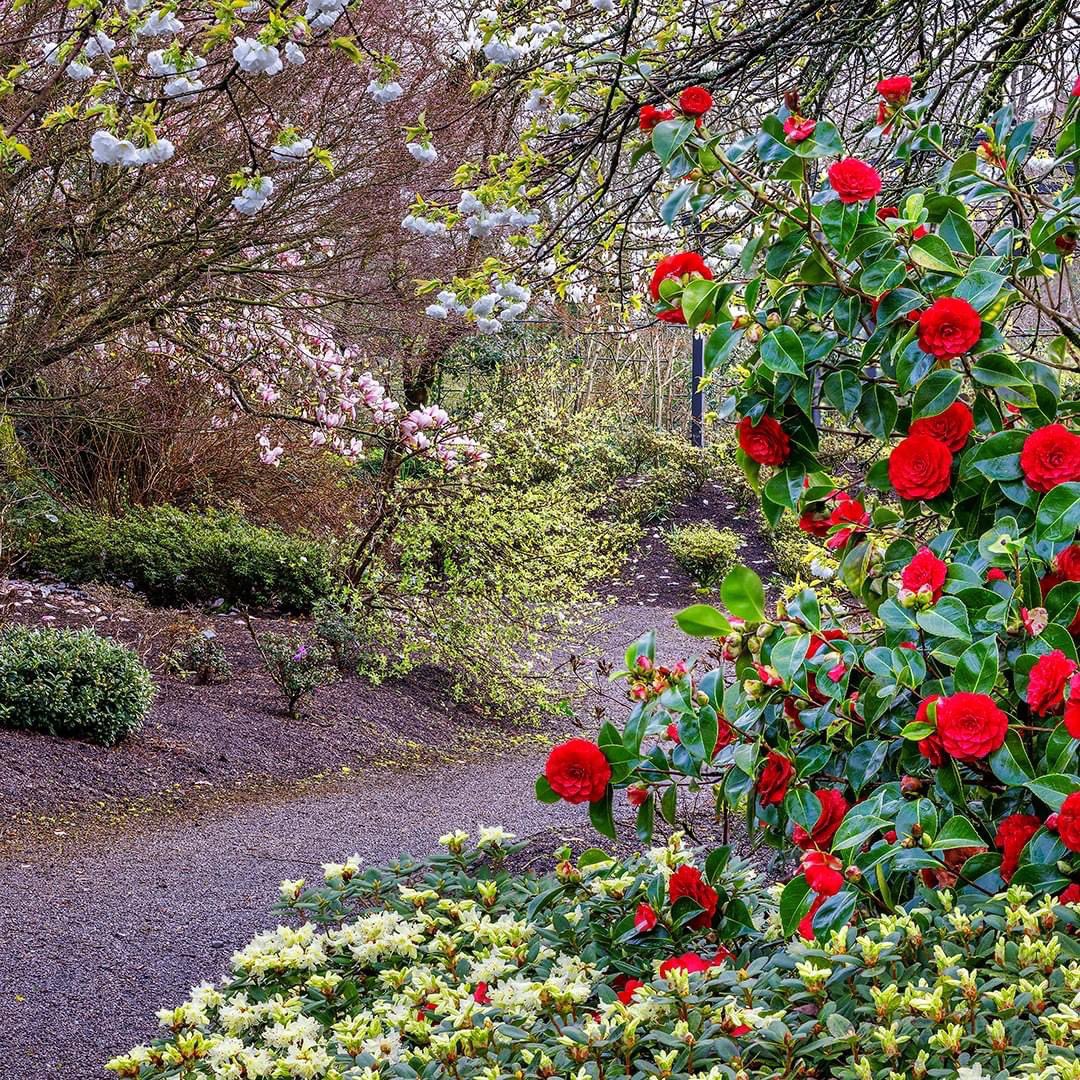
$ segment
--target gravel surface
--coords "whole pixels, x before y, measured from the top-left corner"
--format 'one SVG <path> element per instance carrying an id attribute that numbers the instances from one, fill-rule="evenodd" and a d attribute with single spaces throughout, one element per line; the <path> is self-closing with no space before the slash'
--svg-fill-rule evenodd
<path id="1" fill-rule="evenodd" d="M 405 771 L 363 754 L 350 775 L 340 774 L 341 748 L 365 730 L 369 741 L 396 729 L 417 743 L 444 747 L 447 729 L 472 729 L 474 720 L 443 704 L 429 684 L 359 696 L 339 683 L 330 736 L 313 729 L 285 770 L 297 779 L 315 764 L 340 763 L 314 780 L 252 793 L 238 789 L 215 801 L 181 800 L 179 813 L 120 816 L 92 834 L 35 828 L 33 840 L 10 835 L 0 854 L 0 1051 L 4 1080 L 101 1079 L 104 1060 L 155 1034 L 154 1011 L 182 1000 L 191 985 L 221 976 L 232 952 L 267 926 L 280 879 L 318 876 L 320 864 L 357 852 L 368 862 L 384 861 L 404 852 L 425 854 L 445 831 L 495 823 L 555 847 L 557 836 L 596 840 L 580 807 L 538 805 L 532 787 L 547 753 L 534 736 L 514 740 L 512 732 L 475 721 L 476 740 L 471 747 L 454 737 L 451 754 L 417 755 L 440 764 Z M 660 662 L 681 657 L 694 647 L 672 625 L 674 611 L 700 598 L 687 576 L 674 566 L 657 528 L 651 531 L 611 590 L 615 601 L 597 646 L 618 666 L 626 643 L 656 627 Z M 63 784 L 96 801 L 114 778 L 126 794 L 161 788 L 130 771 L 134 760 L 65 741 L 0 732 L 8 770 L 0 759 L 0 788 L 17 805 L 34 805 L 61 755 Z M 256 730 L 239 730 L 225 753 L 209 725 L 204 732 L 189 733 L 182 754 L 191 775 L 221 783 L 240 773 L 239 763 L 262 765 Z M 601 675 L 580 719 L 586 734 L 596 731 L 598 708 L 618 718 L 627 701 Z M 678 514 L 678 521 L 725 520 L 723 493 L 710 488 Z M 766 576 L 771 568 L 755 528 L 741 557 Z M 238 699 L 252 688 L 240 681 L 227 695 L 230 725 L 254 714 Z M 164 725 L 190 722 L 196 711 L 171 699 L 159 712 Z M 158 761 L 152 733 L 123 753 L 144 752 L 143 765 Z M 46 747 L 44 769 L 33 751 Z"/>

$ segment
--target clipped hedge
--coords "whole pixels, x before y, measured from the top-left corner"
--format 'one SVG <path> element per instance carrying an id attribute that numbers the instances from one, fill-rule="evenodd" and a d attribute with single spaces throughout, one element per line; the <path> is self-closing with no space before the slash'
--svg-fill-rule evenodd
<path id="1" fill-rule="evenodd" d="M 0 630 L 0 726 L 33 730 L 53 735 L 80 737 L 109 747 L 140 727 L 156 692 L 148 670 L 131 650 L 88 629 L 79 631 L 9 626 Z"/>
<path id="2" fill-rule="evenodd" d="M 279 530 L 256 526 L 235 512 L 187 511 L 171 506 L 134 508 L 118 519 L 81 512 L 37 516 L 33 525 L 41 534 L 27 552 L 30 569 L 49 571 L 72 583 L 95 581 L 124 585 L 130 583 L 156 603 L 208 602 L 220 598 L 228 602 L 293 612 L 306 612 L 333 589 L 332 560 L 326 547 L 313 541 L 292 537 Z"/>

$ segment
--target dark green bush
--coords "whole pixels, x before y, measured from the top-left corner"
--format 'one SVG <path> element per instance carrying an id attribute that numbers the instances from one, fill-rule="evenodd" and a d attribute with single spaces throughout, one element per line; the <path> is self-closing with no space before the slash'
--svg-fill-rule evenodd
<path id="1" fill-rule="evenodd" d="M 40 536 L 27 555 L 30 569 L 51 571 L 67 582 L 98 581 L 132 585 L 157 603 L 205 602 L 220 598 L 226 601 L 296 612 L 308 612 L 317 600 L 330 592 L 333 584 L 330 553 L 323 545 L 252 524 L 234 512 L 189 512 L 168 505 L 133 509 L 117 519 L 80 512 L 38 516 L 33 523 Z"/>
<path id="2" fill-rule="evenodd" d="M 132 651 L 89 630 L 76 631 L 10 626 L 0 629 L 0 726 L 33 730 L 55 735 L 79 737 L 108 746 L 113 744 L 139 728 L 154 697 L 155 687 L 148 671 Z"/>

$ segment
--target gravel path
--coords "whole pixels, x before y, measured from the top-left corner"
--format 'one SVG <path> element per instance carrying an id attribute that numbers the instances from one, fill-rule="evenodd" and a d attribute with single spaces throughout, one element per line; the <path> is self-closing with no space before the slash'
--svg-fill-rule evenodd
<path id="1" fill-rule="evenodd" d="M 370 863 L 430 851 L 444 831 L 499 823 L 525 838 L 554 833 L 597 840 L 579 807 L 538 805 L 533 794 L 534 779 L 543 766 L 544 751 L 534 746 L 500 758 L 440 766 L 422 775 L 369 768 L 329 785 L 278 793 L 274 799 L 189 809 L 188 814 L 107 834 L 90 843 L 25 844 L 9 861 L 0 860 L 0 1058 L 4 1080 L 101 1079 L 104 1060 L 155 1034 L 155 1010 L 182 1000 L 190 986 L 222 974 L 231 952 L 267 926 L 280 879 L 318 876 L 320 863 L 340 860 L 355 851 Z M 675 660 L 694 647 L 672 625 L 674 611 L 697 598 L 692 583 L 671 562 L 656 530 L 643 544 L 612 589 L 616 600 L 598 645 L 618 665 L 625 645 L 650 628 L 658 628 L 658 659 Z M 593 703 L 617 716 L 626 701 L 601 678 Z M 581 719 L 587 733 L 595 731 L 597 718 L 586 708 Z M 698 501 L 696 518 L 711 517 L 711 506 Z M 753 562 L 762 565 L 760 541 L 752 543 Z"/>

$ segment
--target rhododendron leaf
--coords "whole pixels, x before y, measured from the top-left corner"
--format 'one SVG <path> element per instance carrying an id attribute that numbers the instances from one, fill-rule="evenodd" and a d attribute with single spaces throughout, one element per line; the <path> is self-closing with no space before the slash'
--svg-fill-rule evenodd
<path id="1" fill-rule="evenodd" d="M 748 567 L 740 566 L 735 568 L 726 575 L 721 586 L 721 597 L 724 604 L 732 614 L 749 622 L 757 623 L 763 621 L 765 614 L 765 593 L 760 577 Z"/>
<path id="2" fill-rule="evenodd" d="M 952 251 L 973 255 L 976 253 L 976 244 L 974 231 L 967 219 L 954 211 L 948 210 L 937 231 Z M 978 305 L 973 304 L 978 310 Z"/>
<path id="3" fill-rule="evenodd" d="M 940 237 L 934 234 L 929 234 L 916 241 L 910 249 L 910 256 L 913 262 L 922 267 L 937 273 L 958 274 L 962 272 L 954 256 L 947 243 Z"/>
<path id="4" fill-rule="evenodd" d="M 977 693 L 989 693 L 993 688 L 997 680 L 999 668 L 999 657 L 996 637 L 988 637 L 976 642 L 962 654 L 954 671 L 954 690 L 959 691 Z"/>
<path id="5" fill-rule="evenodd" d="M 663 202 L 660 209 L 660 217 L 666 224 L 671 225 L 682 210 L 694 189 L 696 185 L 688 183 L 678 186 Z"/>
<path id="6" fill-rule="evenodd" d="M 822 382 L 822 389 L 826 399 L 832 406 L 849 418 L 856 410 L 862 397 L 862 383 L 855 372 L 845 368 L 830 373 Z"/>
<path id="7" fill-rule="evenodd" d="M 997 298 L 1007 280 L 1001 275 L 985 270 L 976 270 L 969 272 L 953 291 L 953 296 L 968 301 L 978 312 L 986 312 Z"/>
<path id="8" fill-rule="evenodd" d="M 597 831 L 611 839 L 617 839 L 617 834 L 612 813 L 612 790 L 609 784 L 603 798 L 589 804 L 589 812 L 590 822 Z"/>
<path id="9" fill-rule="evenodd" d="M 1043 496 L 1036 517 L 1035 532 L 1037 540 L 1048 543 L 1061 543 L 1073 540 L 1080 525 L 1080 482 L 1058 484 Z"/>
<path id="10" fill-rule="evenodd" d="M 1068 581 L 1056 586 L 1050 590 L 1045 599 L 1044 605 L 1047 611 L 1050 621 L 1068 627 L 1073 621 L 1080 606 L 1080 582 Z"/>
<path id="11" fill-rule="evenodd" d="M 661 815 L 668 824 L 674 824 L 676 820 L 678 789 L 673 783 L 665 791 L 661 799 L 660 805 Z"/>
<path id="12" fill-rule="evenodd" d="M 846 250 L 856 232 L 860 216 L 860 207 L 858 203 L 844 204 L 836 197 L 820 208 L 819 218 L 822 228 L 831 244 L 842 254 L 846 254 Z"/>
<path id="13" fill-rule="evenodd" d="M 675 624 L 685 633 L 694 637 L 716 638 L 730 634 L 732 630 L 731 624 L 721 612 L 710 604 L 694 604 L 680 611 L 674 617 Z"/>
<path id="14" fill-rule="evenodd" d="M 650 843 L 653 837 L 655 808 L 655 801 L 654 797 L 649 797 L 639 808 L 636 816 L 635 829 L 637 839 L 642 843 Z"/>
<path id="15" fill-rule="evenodd" d="M 897 814 L 895 826 L 898 837 L 917 836 L 927 835 L 932 838 L 936 834 L 938 821 L 937 811 L 932 802 L 924 798 L 919 798 L 905 804 Z"/>
<path id="16" fill-rule="evenodd" d="M 932 850 L 946 850 L 979 846 L 985 842 L 966 818 L 960 815 L 954 815 L 947 820 L 941 830 L 934 838 Z"/>
<path id="17" fill-rule="evenodd" d="M 631 644 L 627 649 L 625 655 L 626 667 L 632 670 L 636 668 L 638 657 L 645 656 L 652 663 L 655 659 L 656 632 L 654 630 L 648 632 Z"/>
<path id="18" fill-rule="evenodd" d="M 804 876 L 799 875 L 786 884 L 781 894 L 779 909 L 784 936 L 791 936 L 797 931 L 799 923 L 808 912 L 816 896 L 810 888 Z"/>
<path id="19" fill-rule="evenodd" d="M 1071 884 L 1071 879 L 1055 866 L 1035 863 L 1022 863 L 1013 874 L 1010 884 L 1027 887 L 1037 894 L 1057 894 L 1061 892 Z"/>
<path id="20" fill-rule="evenodd" d="M 895 426 L 898 414 L 898 407 L 895 397 L 886 387 L 879 383 L 873 383 L 866 387 L 858 408 L 858 418 L 868 432 L 880 439 L 884 440 L 889 437 Z"/>
<path id="21" fill-rule="evenodd" d="M 1053 773 L 1026 780 L 1023 784 L 1046 804 L 1051 812 L 1058 812 L 1067 796 L 1075 791 L 1080 790 L 1080 776 L 1068 773 Z"/>
<path id="22" fill-rule="evenodd" d="M 1010 729 L 1002 746 L 989 756 L 989 764 L 995 776 L 1009 787 L 1023 786 L 1036 777 L 1035 771 L 1019 733 L 1014 729 Z"/>
<path id="23" fill-rule="evenodd" d="M 889 744 L 882 740 L 871 739 L 857 744 L 849 754 L 845 774 L 857 796 L 870 780 L 878 774 L 888 752 Z"/>
<path id="24" fill-rule="evenodd" d="M 967 609 L 962 602 L 954 597 L 944 596 L 931 608 L 917 612 L 916 623 L 928 633 L 938 637 L 958 639 L 969 642 L 971 638 Z"/>
<path id="25" fill-rule="evenodd" d="M 578 868 L 583 870 L 593 866 L 600 865 L 611 861 L 612 856 L 602 849 L 595 847 L 591 847 L 582 852 L 577 861 Z"/>
<path id="26" fill-rule="evenodd" d="M 821 803 L 816 795 L 808 787 L 798 786 L 789 790 L 784 800 L 784 809 L 788 816 L 810 833 L 821 815 L 822 809 Z"/>
<path id="27" fill-rule="evenodd" d="M 857 899 L 857 895 L 851 887 L 846 887 L 826 901 L 814 916 L 813 925 L 815 936 L 820 937 L 845 927 L 850 921 L 854 912 Z"/>
<path id="28" fill-rule="evenodd" d="M 713 884 L 719 882 L 730 858 L 731 850 L 729 846 L 723 845 L 712 850 L 706 858 L 704 869 L 704 875 L 707 881 Z"/>
<path id="29" fill-rule="evenodd" d="M 936 416 L 943 412 L 957 400 L 962 389 L 963 381 L 960 373 L 949 370 L 940 370 L 933 372 L 920 382 L 915 392 L 912 402 L 912 419 Z"/>
<path id="30" fill-rule="evenodd" d="M 674 119 L 660 122 L 653 130 L 652 137 L 652 148 L 663 165 L 667 165 L 673 157 L 693 134 L 695 129 L 694 121 L 687 119 Z"/>
<path id="31" fill-rule="evenodd" d="M 861 289 L 865 292 L 875 296 L 879 296 L 890 291 L 898 286 L 905 280 L 907 272 L 904 264 L 898 260 L 883 259 L 873 263 L 861 273 L 859 281 Z"/>
<path id="32" fill-rule="evenodd" d="M 540 776 L 537 780 L 535 786 L 536 797 L 541 803 L 550 804 L 558 803 L 561 797 L 554 792 L 545 776 Z"/>
<path id="33" fill-rule="evenodd" d="M 805 364 L 805 353 L 803 344 L 797 333 L 788 326 L 780 326 L 766 335 L 761 344 L 760 355 L 764 364 L 775 372 L 802 375 Z"/>

